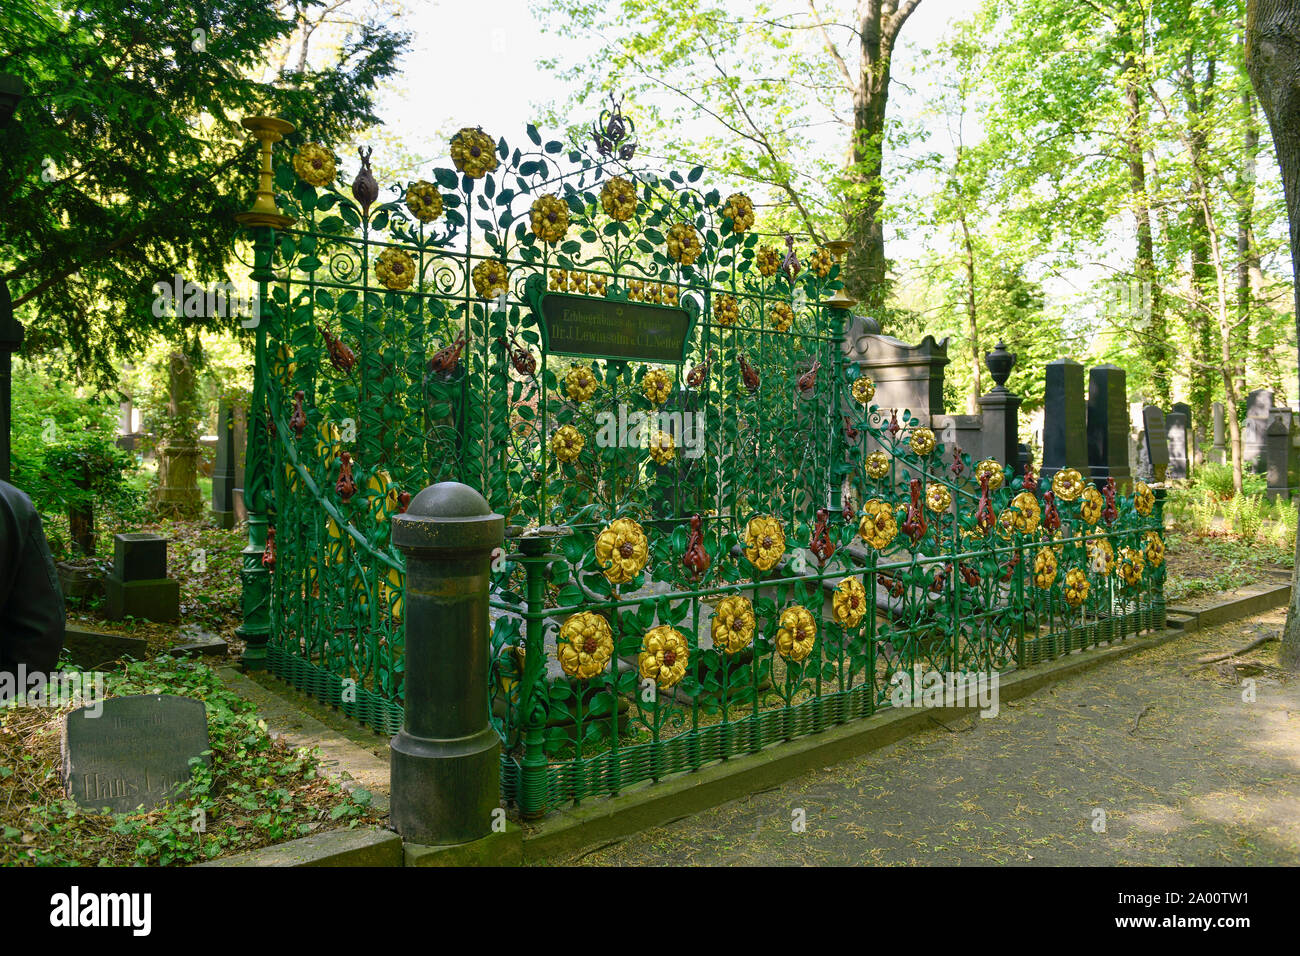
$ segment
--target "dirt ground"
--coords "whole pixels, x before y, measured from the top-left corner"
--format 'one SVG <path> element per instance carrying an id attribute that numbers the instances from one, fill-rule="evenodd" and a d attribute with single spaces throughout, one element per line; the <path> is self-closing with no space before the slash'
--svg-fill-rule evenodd
<path id="1" fill-rule="evenodd" d="M 1197 668 L 1194 659 L 1207 653 L 1233 650 L 1266 633 L 1280 633 L 1285 609 L 1200 632 L 1099 667 L 1014 702 L 1004 702 L 997 718 L 966 717 L 874 752 L 564 861 L 584 865 L 900 865 L 999 864 L 1032 865 L 1248 865 L 1300 863 L 1300 680 L 1286 680 L 1276 666 L 1276 641 L 1233 661 Z"/>

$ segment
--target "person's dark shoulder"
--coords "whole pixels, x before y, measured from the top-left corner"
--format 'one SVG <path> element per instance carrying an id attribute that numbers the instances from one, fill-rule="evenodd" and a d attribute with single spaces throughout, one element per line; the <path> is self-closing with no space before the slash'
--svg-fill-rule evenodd
<path id="1" fill-rule="evenodd" d="M 0 480 L 0 534 L 5 533 L 20 534 L 38 516 L 29 495 L 6 481 Z"/>

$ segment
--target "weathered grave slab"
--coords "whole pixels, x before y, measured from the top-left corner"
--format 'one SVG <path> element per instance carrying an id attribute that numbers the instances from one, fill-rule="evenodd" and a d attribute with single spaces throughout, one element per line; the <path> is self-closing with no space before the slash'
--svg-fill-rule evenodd
<path id="1" fill-rule="evenodd" d="M 178 785 L 190 778 L 190 759 L 198 758 L 210 764 L 206 709 L 202 700 L 170 695 L 140 695 L 112 698 L 73 711 L 64 718 L 62 741 L 63 779 L 67 794 L 83 809 L 122 812 L 153 808 L 169 799 Z"/>

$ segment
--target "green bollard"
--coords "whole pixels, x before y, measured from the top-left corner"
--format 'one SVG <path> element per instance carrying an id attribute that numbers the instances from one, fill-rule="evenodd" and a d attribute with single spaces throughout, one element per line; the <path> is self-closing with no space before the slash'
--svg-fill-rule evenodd
<path id="1" fill-rule="evenodd" d="M 405 556 L 405 715 L 403 728 L 391 741 L 391 826 L 409 843 L 440 846 L 468 843 L 492 833 L 493 813 L 500 805 L 500 740 L 489 721 L 489 666 L 490 640 L 488 614 L 490 568 L 494 551 L 503 544 L 504 521 L 476 490 L 454 481 L 425 487 L 411 502 L 405 514 L 393 517 L 392 543 Z"/>

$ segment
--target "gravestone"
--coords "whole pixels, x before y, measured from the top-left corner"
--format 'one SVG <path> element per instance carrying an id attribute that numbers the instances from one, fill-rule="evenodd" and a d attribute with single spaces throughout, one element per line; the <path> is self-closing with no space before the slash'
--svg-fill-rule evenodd
<path id="1" fill-rule="evenodd" d="M 166 576 L 166 539 L 156 535 L 144 533 L 115 534 L 115 557 L 113 571 L 105 577 L 106 617 L 110 620 L 120 620 L 127 616 L 158 622 L 176 620 L 179 616 L 179 582 Z"/>
<path id="2" fill-rule="evenodd" d="M 1142 413 L 1146 457 L 1151 467 L 1153 479 L 1161 483 L 1166 479 L 1169 454 L 1166 431 L 1166 419 L 1162 410 L 1155 405 L 1146 405 Z"/>
<path id="3" fill-rule="evenodd" d="M 1189 440 L 1190 435 L 1189 424 L 1190 407 L 1183 403 L 1175 403 L 1166 419 L 1166 431 L 1169 450 L 1169 464 L 1167 474 L 1170 479 L 1184 479 L 1188 477 L 1190 453 Z"/>
<path id="4" fill-rule="evenodd" d="M 1100 485 L 1112 477 L 1122 492 L 1132 480 L 1128 459 L 1128 408 L 1126 392 L 1126 372 L 1112 363 L 1091 368 L 1089 375 L 1089 389 L 1087 405 L 1087 440 L 1089 477 Z"/>
<path id="5" fill-rule="evenodd" d="M 1266 456 L 1267 495 L 1270 500 L 1290 496 L 1289 471 L 1291 439 L 1289 421 L 1280 415 L 1273 418 L 1266 434 Z"/>
<path id="6" fill-rule="evenodd" d="M 1088 463 L 1088 454 L 1083 375 L 1083 365 L 1070 359 L 1061 359 L 1047 364 L 1045 375 L 1046 384 L 1044 406 L 1042 477 L 1049 478 L 1062 469 L 1069 467 L 1085 470 Z"/>
<path id="7" fill-rule="evenodd" d="M 234 493 L 236 484 L 235 455 L 235 407 L 229 403 L 222 402 L 218 414 L 217 438 L 212 478 L 212 495 L 211 506 L 215 520 L 220 527 L 228 529 L 233 527 L 235 522 L 235 510 Z"/>
<path id="8" fill-rule="evenodd" d="M 1243 468 L 1259 472 L 1264 472 L 1268 429 L 1274 403 L 1274 392 L 1269 389 L 1261 388 L 1250 391 L 1248 398 L 1246 419 L 1242 437 L 1243 445 Z"/>
<path id="9" fill-rule="evenodd" d="M 944 414 L 943 392 L 944 368 L 948 363 L 948 338 L 938 341 L 928 334 L 916 346 L 869 330 L 878 327 L 872 320 L 853 315 L 843 348 L 846 358 L 859 366 L 860 372 L 873 380 L 876 387 L 873 403 L 879 407 L 888 423 L 891 411 L 898 410 L 901 419 L 903 409 L 908 410 L 926 426 L 931 426 L 933 416 Z"/>
<path id="10" fill-rule="evenodd" d="M 168 695 L 141 695 L 107 699 L 73 711 L 64 718 L 62 737 L 62 773 L 66 793 L 83 809 L 130 813 L 140 807 L 150 810 L 169 798 L 177 786 L 190 778 L 190 759 L 197 758 L 210 765 L 208 732 L 205 705 L 198 699 Z"/>
<path id="11" fill-rule="evenodd" d="M 994 350 L 985 354 L 985 363 L 994 381 L 994 387 L 977 401 L 981 410 L 981 426 L 983 433 L 981 457 L 992 458 L 1003 464 L 1015 464 L 1018 457 L 1018 411 L 1022 403 L 1021 398 L 1008 390 L 1005 384 L 1016 362 L 1016 355 L 1006 350 L 1004 343 L 1000 340 Z"/>
<path id="12" fill-rule="evenodd" d="M 1227 453 L 1225 441 L 1225 426 L 1224 407 L 1222 403 L 1216 402 L 1212 404 L 1213 420 L 1213 443 L 1209 457 L 1210 461 L 1217 464 L 1223 464 L 1227 457 Z"/>

